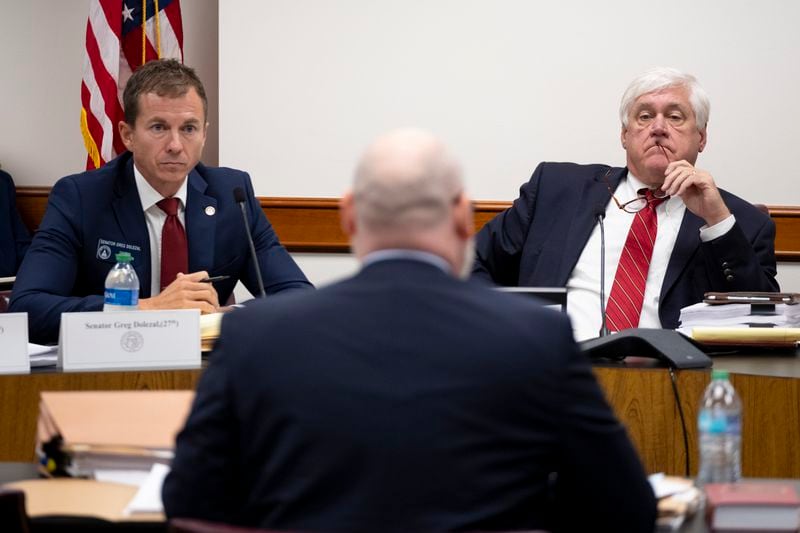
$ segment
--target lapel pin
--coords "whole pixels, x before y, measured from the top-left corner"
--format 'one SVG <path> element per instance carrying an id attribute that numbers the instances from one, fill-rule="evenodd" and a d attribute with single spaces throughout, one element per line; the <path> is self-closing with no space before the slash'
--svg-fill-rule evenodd
<path id="1" fill-rule="evenodd" d="M 211 216 L 215 215 L 216 210 L 215 207 L 211 206 L 207 206 L 204 211 L 207 216 Z"/>

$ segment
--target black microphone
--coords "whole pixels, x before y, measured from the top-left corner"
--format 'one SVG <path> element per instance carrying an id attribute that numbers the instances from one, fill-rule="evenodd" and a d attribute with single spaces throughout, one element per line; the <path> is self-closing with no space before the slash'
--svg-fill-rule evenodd
<path id="1" fill-rule="evenodd" d="M 260 267 L 248 221 L 245 204 L 246 198 L 244 190 L 240 187 L 236 187 L 233 191 L 235 201 L 240 207 L 242 214 L 245 229 L 249 245 L 251 255 L 257 278 L 258 286 L 260 291 L 260 295 L 263 299 L 266 296 Z"/>
<path id="2" fill-rule="evenodd" d="M 601 322 L 601 327 L 599 331 L 599 337 L 603 337 L 609 335 L 606 319 L 605 290 L 605 244 L 604 227 L 605 207 L 602 205 L 597 205 L 594 211 L 594 217 L 597 221 L 600 227 L 601 248 L 600 255 L 600 300 Z"/>

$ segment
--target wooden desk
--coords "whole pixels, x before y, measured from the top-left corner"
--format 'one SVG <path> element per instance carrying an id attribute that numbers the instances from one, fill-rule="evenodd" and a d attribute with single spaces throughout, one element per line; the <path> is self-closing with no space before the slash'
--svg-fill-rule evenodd
<path id="1" fill-rule="evenodd" d="M 800 478 L 800 357 L 729 357 L 715 358 L 715 368 L 731 370 L 733 384 L 743 399 L 743 475 L 747 477 Z M 611 405 L 626 426 L 648 472 L 662 471 L 683 476 L 685 456 L 681 425 L 667 368 L 654 368 L 651 361 L 625 365 L 596 366 L 595 371 Z M 39 392 L 49 390 L 166 390 L 195 389 L 201 369 L 189 370 L 61 373 L 56 371 L 35 372 L 29 375 L 0 375 L 0 461 L 33 461 Z M 692 475 L 696 474 L 698 457 L 696 422 L 700 398 L 710 378 L 709 370 L 683 370 L 676 373 L 689 439 L 689 452 Z"/>

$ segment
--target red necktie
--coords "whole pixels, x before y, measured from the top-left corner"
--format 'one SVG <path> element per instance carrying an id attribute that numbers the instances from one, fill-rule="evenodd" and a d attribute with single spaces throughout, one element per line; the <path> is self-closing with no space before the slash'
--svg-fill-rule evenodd
<path id="1" fill-rule="evenodd" d="M 161 249 L 161 270 L 160 285 L 162 290 L 174 281 L 179 273 L 188 273 L 188 246 L 185 231 L 177 215 L 180 200 L 176 198 L 166 198 L 157 202 L 157 206 L 166 213 L 167 217 L 162 230 Z"/>
<path id="2" fill-rule="evenodd" d="M 636 213 L 628 234 L 620 259 L 606 309 L 606 318 L 609 331 L 618 331 L 638 326 L 643 302 L 645 287 L 657 231 L 658 222 L 655 209 L 666 198 L 654 198 L 651 189 L 646 189 L 644 193 L 648 205 Z"/>

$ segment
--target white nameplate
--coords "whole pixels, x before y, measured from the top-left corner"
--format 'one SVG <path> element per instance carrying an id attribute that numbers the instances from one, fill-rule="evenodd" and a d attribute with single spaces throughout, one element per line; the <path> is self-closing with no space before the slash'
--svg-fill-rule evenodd
<path id="1" fill-rule="evenodd" d="M 28 322 L 27 313 L 0 313 L 0 373 L 4 374 L 15 373 L 30 373 L 30 360 L 28 354 Z"/>
<path id="2" fill-rule="evenodd" d="M 146 369 L 169 368 L 200 368 L 201 362 L 199 320 L 200 310 L 170 310 L 166 311 L 135 311 L 68 313 L 62 314 L 59 343 L 59 367 L 66 371 L 82 370 Z"/>

